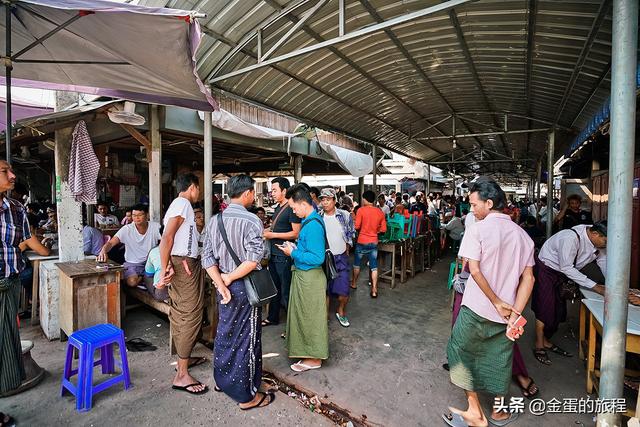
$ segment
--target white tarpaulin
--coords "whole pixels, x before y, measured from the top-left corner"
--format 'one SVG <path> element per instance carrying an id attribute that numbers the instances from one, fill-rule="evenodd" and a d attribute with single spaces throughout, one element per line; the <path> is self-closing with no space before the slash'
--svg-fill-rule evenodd
<path id="1" fill-rule="evenodd" d="M 260 139 L 275 140 L 288 140 L 293 137 L 299 135 L 257 125 L 246 121 L 222 109 L 212 112 L 212 125 L 217 128 L 227 131 L 246 136 Z M 373 170 L 373 162 L 372 157 L 366 154 L 322 142 L 318 142 L 322 149 L 333 158 L 340 167 L 354 177 L 361 177 L 371 173 Z M 199 114 L 201 120 L 205 119 L 201 111 Z"/>
<path id="2" fill-rule="evenodd" d="M 212 125 L 217 128 L 227 131 L 246 136 L 260 139 L 281 140 L 285 140 L 296 135 L 296 134 L 289 133 L 266 127 L 261 126 L 245 121 L 221 108 L 220 109 L 211 113 L 212 121 Z M 200 119 L 204 120 L 203 113 L 199 112 Z"/>
<path id="3" fill-rule="evenodd" d="M 162 8 L 148 8 L 136 5 L 102 0 L 12 0 L 11 38 L 13 57 L 12 86 L 33 87 L 80 92 L 153 103 L 183 106 L 189 108 L 212 111 L 216 104 L 196 73 L 195 53 L 202 37 L 194 12 Z M 0 51 L 5 53 L 5 5 L 0 8 Z M 0 75 L 5 76 L 5 67 L 0 67 Z M 5 83 L 5 77 L 0 77 L 0 82 Z"/>
<path id="4" fill-rule="evenodd" d="M 373 169 L 373 158 L 369 155 L 326 143 L 320 142 L 322 149 L 328 153 L 342 168 L 353 176 L 359 178 L 372 173 Z"/>

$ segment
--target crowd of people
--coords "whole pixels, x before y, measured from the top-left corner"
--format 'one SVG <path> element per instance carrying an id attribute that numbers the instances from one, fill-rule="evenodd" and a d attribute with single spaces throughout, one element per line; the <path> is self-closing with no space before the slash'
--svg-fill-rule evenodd
<path id="1" fill-rule="evenodd" d="M 486 391 L 503 397 L 514 379 L 525 397 L 533 398 L 540 390 L 528 373 L 516 342 L 523 330 L 518 318 L 531 297 L 535 319 L 536 343 L 533 354 L 544 366 L 552 363 L 548 352 L 571 358 L 571 353 L 557 346 L 551 339 L 566 316 L 566 300 L 560 290 L 568 280 L 603 295 L 605 287 L 607 222 L 593 223 L 590 213 L 581 209 L 581 197 L 572 194 L 562 208 L 554 206 L 554 226 L 559 231 L 545 242 L 542 230 L 546 206 L 543 198 L 537 202 L 508 200 L 497 182 L 482 177 L 471 184 L 466 197 L 414 194 L 364 192 L 357 203 L 352 196 L 332 187 L 320 189 L 301 183 L 292 186 L 286 178 L 273 178 L 270 193 L 275 206 L 270 217 L 263 207 L 256 207 L 255 181 L 247 175 L 233 176 L 227 183 L 228 199 L 214 204 L 214 215 L 205 227 L 204 213 L 200 204 L 200 184 L 196 175 L 188 173 L 176 178 L 177 197 L 168 205 L 162 225 L 148 219 L 148 206 L 139 203 L 128 210 L 120 221 L 105 202 L 98 204 L 93 227 L 84 219 L 83 237 L 85 252 L 96 255 L 98 262 L 107 262 L 119 247 L 123 249 L 124 285 L 143 289 L 170 306 L 170 320 L 178 361 L 171 388 L 197 395 L 206 393 L 210 387 L 192 376 L 188 369 L 205 361 L 191 356 L 202 326 L 205 291 L 201 274 L 207 274 L 217 292 L 219 319 L 214 347 L 214 389 L 231 397 L 242 410 L 268 406 L 276 395 L 261 387 L 262 367 L 261 328 L 279 325 L 286 312 L 286 324 L 282 334 L 293 372 L 320 369 L 330 355 L 328 322 L 334 317 L 344 327 L 350 326 L 347 310 L 351 291 L 357 287 L 361 267 L 369 266 L 370 298 L 378 298 L 378 238 L 386 231 L 387 221 L 393 215 L 421 214 L 446 233 L 463 264 L 462 273 L 456 277 L 454 312 L 445 368 L 450 371 L 451 381 L 466 392 L 469 407 L 442 416 L 449 425 L 486 425 L 488 420 L 480 405 L 477 392 Z M 16 388 L 24 377 L 16 318 L 21 278 L 28 270 L 22 251 L 31 250 L 47 255 L 57 227 L 56 209 L 21 204 L 5 195 L 16 182 L 9 164 L 0 160 L 0 190 L 4 195 L 0 212 L 0 226 L 6 233 L 0 283 L 0 305 L 4 306 L 0 335 L 4 343 L 0 373 L 0 394 Z M 263 317 L 262 307 L 250 304 L 244 281 L 253 271 L 267 268 L 278 293 Z M 337 273 L 328 279 L 323 268 L 327 248 L 333 254 Z M 503 425 L 518 416 L 496 410 L 490 416 L 491 422 Z M 628 300 L 637 305 L 640 301 L 631 293 Z"/>

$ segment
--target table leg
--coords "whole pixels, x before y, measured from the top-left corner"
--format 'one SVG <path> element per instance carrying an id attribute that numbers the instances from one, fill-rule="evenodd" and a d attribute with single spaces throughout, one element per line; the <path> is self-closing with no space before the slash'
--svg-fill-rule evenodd
<path id="1" fill-rule="evenodd" d="M 592 376 L 595 370 L 596 348 L 596 331 L 594 319 L 593 314 L 589 313 L 589 334 L 588 345 L 587 364 L 587 368 L 586 372 L 587 376 L 586 381 L 586 389 L 587 393 L 592 394 L 594 386 Z"/>
<path id="2" fill-rule="evenodd" d="M 581 360 L 585 360 L 584 350 L 583 345 L 585 341 L 586 325 L 586 306 L 581 301 L 580 305 L 579 316 L 579 357 Z"/>
<path id="3" fill-rule="evenodd" d="M 400 264 L 401 266 L 400 283 L 405 283 L 406 281 L 407 259 L 406 242 L 401 242 L 400 245 Z"/>
<path id="4" fill-rule="evenodd" d="M 391 289 L 395 288 L 395 284 L 396 266 L 396 250 L 394 246 L 392 253 L 392 257 L 391 274 Z"/>
<path id="5" fill-rule="evenodd" d="M 39 324 L 39 305 L 38 307 L 39 299 L 39 268 L 40 260 L 33 260 L 32 263 L 33 274 L 32 281 L 32 296 L 31 319 L 31 326 Z"/>

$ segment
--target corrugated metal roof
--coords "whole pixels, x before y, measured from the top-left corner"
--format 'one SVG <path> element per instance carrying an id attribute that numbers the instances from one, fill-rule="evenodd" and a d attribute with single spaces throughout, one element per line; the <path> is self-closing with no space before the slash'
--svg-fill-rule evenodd
<path id="1" fill-rule="evenodd" d="M 420 139 L 452 134 L 452 119 L 429 128 L 448 114 L 472 111 L 483 112 L 455 121 L 458 133 L 480 133 L 504 126 L 503 115 L 485 113 L 508 111 L 559 125 L 572 131 L 558 133 L 559 150 L 580 130 L 609 95 L 609 73 L 611 57 L 611 0 L 550 1 L 536 0 L 480 0 L 420 18 L 383 30 L 217 82 L 214 87 L 286 113 L 291 113 L 321 127 L 342 132 L 422 160 L 433 160 L 452 150 L 452 141 Z M 319 0 L 169 0 L 165 6 L 200 11 L 208 15 L 201 22 L 207 36 L 199 53 L 199 73 L 204 80 L 257 63 L 258 47 L 256 32 L 261 28 L 263 52 L 267 51 Z M 435 0 L 345 0 L 347 32 L 443 3 Z M 495 151 L 522 158 L 541 158 L 546 147 L 546 133 L 499 136 L 482 136 L 459 139 L 456 151 L 463 152 L 482 146 Z M 276 56 L 338 36 L 338 1 L 328 1 L 271 56 Z M 541 128 L 550 125 L 510 116 L 509 129 Z M 492 165 L 496 170 L 507 166 Z M 229 56 L 238 45 L 237 54 Z"/>

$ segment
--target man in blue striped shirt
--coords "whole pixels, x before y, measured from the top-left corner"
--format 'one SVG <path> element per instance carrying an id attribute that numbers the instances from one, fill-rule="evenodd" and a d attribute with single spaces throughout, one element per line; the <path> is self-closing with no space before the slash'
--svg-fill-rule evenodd
<path id="1" fill-rule="evenodd" d="M 26 210 L 22 204 L 15 200 L 8 197 L 6 193 L 15 187 L 16 176 L 11 167 L 6 161 L 0 159 L 0 190 L 1 196 L 0 217 L 0 312 L 2 316 L 0 320 L 0 395 L 14 389 L 18 388 L 25 376 L 21 355 L 21 344 L 17 320 L 20 292 L 20 284 L 19 273 L 26 267 L 18 245 L 23 241 L 33 239 L 30 232 Z"/>

